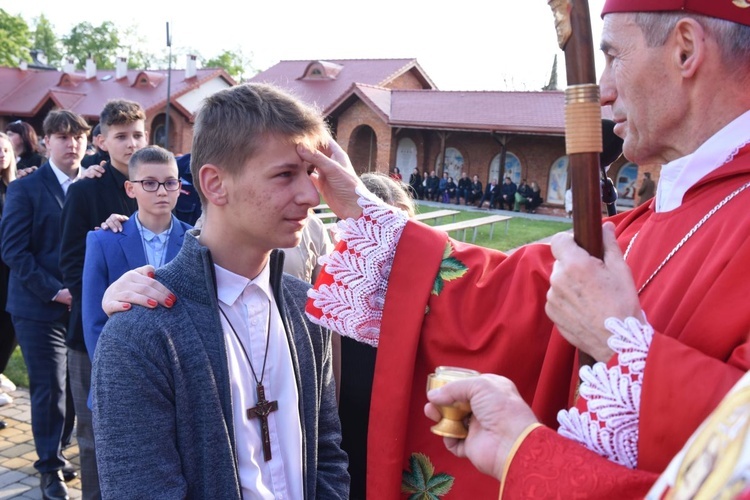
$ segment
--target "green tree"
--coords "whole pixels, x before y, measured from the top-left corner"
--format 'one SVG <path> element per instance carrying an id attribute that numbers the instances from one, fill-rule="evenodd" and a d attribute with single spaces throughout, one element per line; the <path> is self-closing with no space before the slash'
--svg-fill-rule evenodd
<path id="1" fill-rule="evenodd" d="M 42 50 L 46 56 L 48 64 L 55 66 L 59 66 L 63 56 L 61 49 L 61 43 L 54 31 L 52 25 L 43 13 L 37 18 L 33 38 L 33 48 Z"/>
<path id="2" fill-rule="evenodd" d="M 77 60 L 77 66 L 80 70 L 85 67 L 86 59 L 91 56 L 99 69 L 113 69 L 115 65 L 115 59 L 121 50 L 120 36 L 114 22 L 106 21 L 97 27 L 88 22 L 83 22 L 74 26 L 68 35 L 62 37 L 62 42 L 68 55 Z"/>
<path id="3" fill-rule="evenodd" d="M 258 72 L 253 67 L 250 58 L 246 57 L 239 48 L 235 51 L 226 50 L 217 56 L 208 60 L 203 61 L 202 66 L 206 68 L 223 68 L 234 79 L 239 82 L 243 81 L 247 75 Z"/>
<path id="4" fill-rule="evenodd" d="M 30 31 L 26 21 L 19 15 L 15 16 L 11 15 L 3 9 L 0 9 L 0 65 L 7 66 L 17 66 L 20 60 L 30 61 L 29 49 L 31 44 Z"/>

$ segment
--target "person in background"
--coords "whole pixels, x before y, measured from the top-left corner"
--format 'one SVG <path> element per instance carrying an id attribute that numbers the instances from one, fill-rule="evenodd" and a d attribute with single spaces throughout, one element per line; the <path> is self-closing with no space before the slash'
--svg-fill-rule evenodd
<path id="1" fill-rule="evenodd" d="M 457 188 L 457 195 L 456 204 L 460 204 L 461 199 L 463 199 L 465 205 L 467 205 L 471 190 L 471 180 L 466 172 L 462 172 L 461 177 L 458 181 Z"/>
<path id="2" fill-rule="evenodd" d="M 411 196 L 415 199 L 421 199 L 423 195 L 422 178 L 417 168 L 415 168 L 410 176 L 408 184 L 412 191 Z"/>
<path id="3" fill-rule="evenodd" d="M 125 183 L 125 189 L 128 196 L 136 200 L 138 209 L 122 226 L 122 231 L 93 230 L 87 234 L 86 249 L 82 281 L 82 318 L 84 337 L 88 354 L 93 361 L 97 342 L 108 317 L 101 308 L 101 300 L 107 287 L 128 270 L 148 264 L 157 268 L 169 262 L 175 257 L 182 245 L 185 232 L 193 227 L 173 217 L 172 211 L 180 194 L 180 181 L 176 162 L 173 154 L 158 146 L 149 146 L 134 152 L 129 161 L 129 178 Z"/>
<path id="4" fill-rule="evenodd" d="M 31 125 L 19 120 L 7 124 L 5 131 L 13 146 L 16 157 L 16 168 L 19 170 L 36 167 L 37 168 L 44 164 L 45 158 L 39 153 L 39 138 Z"/>
<path id="5" fill-rule="evenodd" d="M 403 178 L 399 168 L 398 167 L 394 167 L 392 172 L 391 173 L 390 177 L 397 181 L 401 181 Z"/>
<path id="6" fill-rule="evenodd" d="M 97 124 L 94 128 L 91 134 L 91 144 L 94 148 L 94 153 L 85 155 L 81 163 L 83 168 L 87 168 L 93 165 L 101 165 L 103 161 L 105 164 L 111 160 L 108 152 L 102 148 L 102 144 L 104 137 L 101 131 L 101 124 Z"/>
<path id="7" fill-rule="evenodd" d="M 483 194 L 483 186 L 477 175 L 474 175 L 472 181 L 469 194 L 469 197 L 467 201 L 467 205 L 473 204 L 482 198 Z"/>
<path id="8" fill-rule="evenodd" d="M 8 294 L 8 283 L 10 268 L 0 259 L 0 406 L 12 403 L 13 399 L 7 392 L 16 390 L 15 384 L 2 374 L 7 367 L 8 363 L 17 344 L 11 316 L 6 310 L 6 306 Z M 8 184 L 16 178 L 16 159 L 13 146 L 7 134 L 0 133 L 0 222 L 2 218 Z M 7 425 L 5 421 L 0 420 L 0 429 L 4 429 Z"/>
<path id="9" fill-rule="evenodd" d="M 81 116 L 66 110 L 51 111 L 44 120 L 44 133 L 50 157 L 37 171 L 8 185 L 2 219 L 0 247 L 3 261 L 10 267 L 9 290 L 6 309 L 12 316 L 16 334 L 29 373 L 31 408 L 31 425 L 38 460 L 33 465 L 41 473 L 40 486 L 43 498 L 58 499 L 69 498 L 63 470 L 69 464 L 61 452 L 66 438 L 66 417 L 70 417 L 67 401 L 67 353 L 65 341 L 72 295 L 64 284 L 60 267 L 61 216 L 67 191 L 79 177 L 81 160 L 85 152 L 90 127 Z"/>
<path id="10" fill-rule="evenodd" d="M 72 185 L 66 197 L 61 216 L 61 238 L 59 262 L 64 284 L 70 291 L 72 298 L 70 322 L 66 338 L 68 349 L 68 366 L 76 413 L 76 434 L 80 452 L 82 492 L 83 500 L 97 500 L 100 496 L 90 409 L 88 403 L 91 372 L 91 363 L 84 339 L 82 317 L 82 279 L 86 249 L 86 235 L 112 214 L 131 215 L 137 208 L 136 200 L 128 196 L 125 187 L 128 174 L 128 163 L 134 153 L 148 144 L 148 134 L 145 128 L 145 112 L 139 103 L 122 99 L 113 99 L 106 103 L 100 114 L 100 122 L 103 147 L 110 153 L 110 161 L 104 167 L 105 173 L 101 177 L 84 179 Z"/>
<path id="11" fill-rule="evenodd" d="M 637 192 L 638 198 L 638 205 L 642 205 L 651 199 L 655 196 L 656 187 L 654 182 L 651 178 L 651 172 L 644 172 L 643 176 L 643 180 Z"/>

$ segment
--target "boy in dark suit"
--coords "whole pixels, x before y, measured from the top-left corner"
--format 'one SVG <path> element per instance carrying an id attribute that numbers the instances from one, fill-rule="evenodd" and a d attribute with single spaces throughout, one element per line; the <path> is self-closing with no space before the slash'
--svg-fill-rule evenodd
<path id="1" fill-rule="evenodd" d="M 66 338 L 70 379 L 77 419 L 76 434 L 79 447 L 81 464 L 82 495 L 84 500 L 95 500 L 99 498 L 98 475 L 97 471 L 90 411 L 87 404 L 90 382 L 91 364 L 85 345 L 81 318 L 82 280 L 87 233 L 113 213 L 130 216 L 136 209 L 136 202 L 126 194 L 124 185 L 128 174 L 128 162 L 132 154 L 148 145 L 148 135 L 145 129 L 145 112 L 138 103 L 121 99 L 108 101 L 100 115 L 102 143 L 110 155 L 110 161 L 104 166 L 105 172 L 101 177 L 85 179 L 75 184 L 66 198 L 61 218 L 60 267 L 65 285 L 71 292 L 72 302 L 69 326 Z"/>
<path id="2" fill-rule="evenodd" d="M 93 359 L 97 342 L 107 318 L 101 306 L 102 297 L 106 288 L 128 270 L 148 264 L 158 268 L 172 260 L 181 248 L 185 232 L 192 227 L 176 218 L 172 213 L 180 193 L 180 184 L 178 168 L 173 154 L 158 146 L 150 146 L 136 152 L 131 158 L 129 164 L 129 180 L 124 183 L 127 195 L 137 201 L 138 211 L 125 222 L 120 232 L 100 230 L 90 231 L 87 237 L 83 276 L 82 315 L 85 342 L 89 356 Z"/>
<path id="3" fill-rule="evenodd" d="M 2 258 L 10 268 L 9 293 L 6 309 L 11 313 L 17 337 L 28 369 L 32 411 L 32 428 L 38 459 L 34 465 L 41 474 L 41 487 L 44 498 L 67 498 L 67 488 L 64 483 L 62 470 L 66 463 L 61 452 L 66 413 L 66 354 L 65 339 L 72 296 L 68 288 L 64 285 L 59 265 L 60 249 L 60 221 L 66 192 L 79 175 L 80 163 L 86 149 L 89 127 L 83 118 L 69 111 L 52 111 L 44 120 L 44 130 L 49 160 L 34 173 L 11 183 L 8 187 L 2 222 Z"/>

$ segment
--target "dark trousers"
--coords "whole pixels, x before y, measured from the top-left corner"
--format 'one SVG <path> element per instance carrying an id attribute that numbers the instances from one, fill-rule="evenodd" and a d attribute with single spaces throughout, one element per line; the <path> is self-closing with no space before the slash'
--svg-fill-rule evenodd
<path id="1" fill-rule="evenodd" d="M 38 459 L 33 466 L 41 473 L 51 472 L 61 469 L 65 463 L 62 451 L 65 429 L 67 398 L 67 349 L 65 345 L 65 338 L 67 323 L 67 315 L 59 321 L 38 321 L 14 316 L 13 321 L 17 338 L 27 367 L 30 387 L 31 413 L 31 425 Z"/>
<path id="2" fill-rule="evenodd" d="M 87 500 L 93 500 L 101 498 L 98 476 L 91 411 L 88 405 L 88 399 L 91 383 L 91 362 L 87 352 L 68 349 L 68 362 L 71 386 L 77 419 L 76 424 L 76 435 L 79 448 L 80 468 L 82 491 L 82 499 Z"/>
<path id="3" fill-rule="evenodd" d="M 17 344 L 15 332 L 10 314 L 3 310 L 0 313 L 0 373 L 3 373 L 7 367 L 8 363 Z"/>
<path id="4" fill-rule="evenodd" d="M 503 208 L 507 206 L 507 210 L 513 210 L 513 206 L 515 202 L 515 196 L 513 195 L 501 195 L 500 199 L 499 200 L 500 209 L 505 209 Z"/>

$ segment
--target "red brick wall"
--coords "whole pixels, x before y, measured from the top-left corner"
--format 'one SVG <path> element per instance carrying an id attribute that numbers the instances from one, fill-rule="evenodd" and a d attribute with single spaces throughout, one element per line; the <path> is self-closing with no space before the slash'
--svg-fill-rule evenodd
<path id="1" fill-rule="evenodd" d="M 424 88 L 418 79 L 414 76 L 412 72 L 406 72 L 395 79 L 389 84 L 385 86 L 390 89 L 399 90 L 420 89 Z"/>

